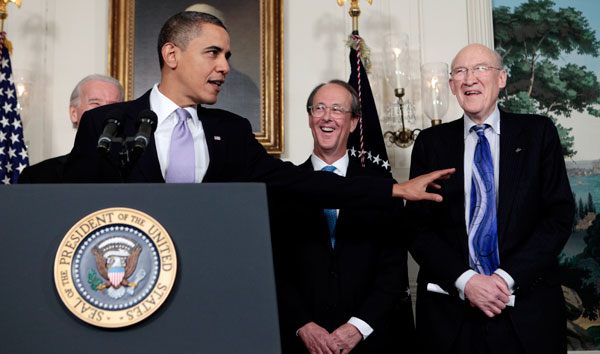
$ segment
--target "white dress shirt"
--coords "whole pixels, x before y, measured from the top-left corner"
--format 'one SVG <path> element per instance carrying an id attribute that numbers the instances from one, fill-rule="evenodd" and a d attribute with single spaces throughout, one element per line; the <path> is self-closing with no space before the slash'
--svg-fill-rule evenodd
<path id="1" fill-rule="evenodd" d="M 475 124 L 465 112 L 464 127 L 464 192 L 465 214 L 465 225 L 469 226 L 470 218 L 471 184 L 473 159 L 478 139 L 477 133 L 469 131 Z M 499 181 L 499 164 L 500 142 L 500 113 L 497 106 L 492 114 L 482 123 L 490 125 L 491 129 L 485 129 L 484 133 L 489 143 L 491 153 L 494 167 L 494 178 L 496 194 L 496 203 L 498 203 Z M 478 273 L 471 269 L 465 272 L 456 280 L 455 285 L 458 288 L 460 297 L 465 298 L 464 291 L 466 284 L 471 277 Z M 494 272 L 504 279 L 508 286 L 509 291 L 514 291 L 514 279 L 504 270 L 499 268 Z M 469 252 L 473 254 L 472 246 L 469 242 Z"/>
<path id="2" fill-rule="evenodd" d="M 157 115 L 158 119 L 157 124 L 157 128 L 154 134 L 156 145 L 157 154 L 163 178 L 166 178 L 169 161 L 169 154 L 172 132 L 178 120 L 178 118 L 175 112 L 179 107 L 172 101 L 161 93 L 156 83 L 150 94 L 150 107 Z M 198 117 L 197 111 L 196 107 L 186 107 L 185 110 L 191 115 L 188 119 L 188 126 L 194 141 L 195 163 L 195 182 L 200 184 L 205 175 L 210 161 L 206 139 L 202 124 Z"/>
<path id="3" fill-rule="evenodd" d="M 372 327 L 367 323 L 359 318 L 355 317 L 351 317 L 347 323 L 351 324 L 357 328 L 361 334 L 364 340 L 374 331 Z M 346 176 L 349 163 L 349 157 L 346 153 L 343 157 L 331 164 L 333 166 L 337 168 L 333 172 L 340 176 L 344 177 Z M 319 171 L 329 164 L 327 164 L 313 153 L 311 156 L 311 160 L 313 167 L 315 171 Z M 337 213 L 339 217 L 339 209 L 337 209 Z"/>

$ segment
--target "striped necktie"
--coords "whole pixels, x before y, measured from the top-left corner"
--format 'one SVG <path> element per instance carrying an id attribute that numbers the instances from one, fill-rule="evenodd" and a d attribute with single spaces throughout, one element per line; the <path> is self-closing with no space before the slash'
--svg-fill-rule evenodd
<path id="1" fill-rule="evenodd" d="M 468 230 L 470 255 L 470 264 L 479 274 L 491 275 L 499 266 L 496 202 L 493 161 L 489 144 L 484 132 L 489 125 L 471 127 L 471 131 L 475 131 L 478 136 L 478 140 L 475 149 L 473 164 L 471 190 L 470 221 Z"/>
<path id="2" fill-rule="evenodd" d="M 335 246 L 335 238 L 334 233 L 337 221 L 337 210 L 335 209 L 324 209 L 324 213 L 327 220 L 332 248 L 336 247 Z M 322 168 L 322 171 L 333 172 L 336 170 L 336 166 L 334 166 L 329 165 Z"/>

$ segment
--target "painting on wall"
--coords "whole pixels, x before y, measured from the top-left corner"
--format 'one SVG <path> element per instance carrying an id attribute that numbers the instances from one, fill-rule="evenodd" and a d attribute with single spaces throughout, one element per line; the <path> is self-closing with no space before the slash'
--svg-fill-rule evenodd
<path id="1" fill-rule="evenodd" d="M 495 48 L 503 57 L 509 77 L 507 87 L 500 93 L 500 105 L 508 111 L 541 114 L 551 118 L 558 129 L 570 183 L 576 203 L 576 214 L 571 236 L 560 256 L 562 286 L 567 305 L 567 335 L 569 350 L 600 350 L 600 140 L 597 135 L 600 130 L 600 60 L 600 2 L 585 0 L 493 0 L 493 15 Z"/>

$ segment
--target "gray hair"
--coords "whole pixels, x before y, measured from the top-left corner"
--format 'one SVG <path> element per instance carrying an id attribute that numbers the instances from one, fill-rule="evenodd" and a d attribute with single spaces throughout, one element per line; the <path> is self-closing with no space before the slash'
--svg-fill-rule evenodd
<path id="1" fill-rule="evenodd" d="M 344 81 L 337 79 L 333 79 L 326 83 L 321 83 L 314 88 L 311 92 L 308 98 L 306 105 L 307 112 L 310 114 L 311 113 L 310 106 L 312 106 L 314 98 L 318 90 L 327 84 L 335 84 L 340 86 L 346 89 L 351 95 L 352 100 L 350 110 L 351 108 L 352 118 L 361 116 L 361 111 L 359 99 L 358 95 L 355 89 L 351 85 Z"/>
<path id="2" fill-rule="evenodd" d="M 79 107 L 80 103 L 79 99 L 81 94 L 81 89 L 84 83 L 91 81 L 101 81 L 109 83 L 113 85 L 118 88 L 120 95 L 120 101 L 123 101 L 124 97 L 123 89 L 121 83 L 117 80 L 111 77 L 106 75 L 97 74 L 93 74 L 87 76 L 80 80 L 73 90 L 70 97 L 70 105 L 75 107 Z"/>
<path id="3" fill-rule="evenodd" d="M 495 55 L 498 62 L 498 67 L 500 68 L 504 68 L 503 58 L 501 54 L 498 51 L 494 50 L 493 51 L 494 55 Z"/>

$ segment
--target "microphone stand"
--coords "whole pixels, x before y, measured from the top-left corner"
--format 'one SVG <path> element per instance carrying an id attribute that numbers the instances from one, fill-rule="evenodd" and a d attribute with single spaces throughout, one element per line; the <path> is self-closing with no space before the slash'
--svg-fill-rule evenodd
<path id="1" fill-rule="evenodd" d="M 129 137 L 123 138 L 119 137 L 115 137 L 111 139 L 111 148 L 115 143 L 119 143 L 121 147 L 118 153 L 118 162 L 115 163 L 114 159 L 111 158 L 110 150 L 102 156 L 109 164 L 117 169 L 119 173 L 120 178 L 122 182 L 126 182 L 129 175 L 132 167 L 141 155 L 141 153 L 130 153 L 128 145 L 134 141 L 134 137 Z"/>

